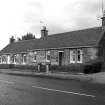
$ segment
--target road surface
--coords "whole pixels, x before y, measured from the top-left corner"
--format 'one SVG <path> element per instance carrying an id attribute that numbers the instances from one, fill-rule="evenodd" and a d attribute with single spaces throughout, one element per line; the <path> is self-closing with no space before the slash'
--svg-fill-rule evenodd
<path id="1" fill-rule="evenodd" d="M 68 80 L 52 79 L 46 78 L 34 77 L 20 76 L 12 75 L 0 74 L 0 105 L 105 105 L 105 86 L 100 84 L 91 84 L 89 83 L 72 80 Z"/>

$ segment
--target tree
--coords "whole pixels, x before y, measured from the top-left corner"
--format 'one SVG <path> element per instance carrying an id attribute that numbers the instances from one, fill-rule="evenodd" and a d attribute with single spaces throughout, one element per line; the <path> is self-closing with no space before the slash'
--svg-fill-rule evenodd
<path id="1" fill-rule="evenodd" d="M 21 41 L 21 37 L 20 39 L 18 36 L 17 41 Z"/>
<path id="2" fill-rule="evenodd" d="M 10 44 L 15 42 L 15 40 L 14 36 L 11 36 L 10 40 Z"/>
<path id="3" fill-rule="evenodd" d="M 26 35 L 22 36 L 22 40 L 26 40 L 35 39 L 35 36 L 31 33 L 27 33 Z"/>

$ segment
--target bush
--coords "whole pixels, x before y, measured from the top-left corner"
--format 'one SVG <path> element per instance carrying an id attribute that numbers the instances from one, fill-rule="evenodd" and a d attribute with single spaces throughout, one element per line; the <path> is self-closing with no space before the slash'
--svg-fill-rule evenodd
<path id="1" fill-rule="evenodd" d="M 15 67 L 14 64 L 8 64 L 9 66 L 9 68 L 14 68 Z"/>
<path id="2" fill-rule="evenodd" d="M 97 62 L 93 62 L 90 64 L 86 64 L 84 67 L 84 72 L 85 74 L 92 73 L 96 73 L 101 71 L 102 67 L 102 62 L 100 61 L 95 61 Z"/>
<path id="3" fill-rule="evenodd" d="M 73 64 L 61 66 L 57 65 L 49 65 L 49 71 L 54 72 L 61 72 L 76 73 L 86 73 L 84 74 L 92 73 L 96 73 L 101 71 L 102 69 L 102 63 L 103 65 L 102 61 L 96 60 L 98 61 L 94 61 L 84 64 Z M 33 72 L 34 71 L 38 71 L 38 65 L 34 66 L 36 65 L 21 65 L 7 64 L 0 64 L 0 69 L 18 69 L 22 71 L 23 70 L 24 71 L 28 70 Z M 46 72 L 46 65 L 39 64 L 40 66 L 40 72 Z"/>
<path id="4" fill-rule="evenodd" d="M 31 65 L 21 65 L 9 64 L 0 64 L 0 69 L 14 69 L 27 70 L 36 70 L 37 72 L 37 66 Z"/>
<path id="5" fill-rule="evenodd" d="M 32 65 L 14 65 L 14 67 L 13 68 L 26 70 L 27 69 L 36 70 L 38 68 L 36 66 Z"/>
<path id="6" fill-rule="evenodd" d="M 0 69 L 8 69 L 9 67 L 9 65 L 7 64 L 0 64 Z"/>
<path id="7" fill-rule="evenodd" d="M 70 72 L 75 73 L 82 73 L 83 71 L 83 65 L 81 64 L 70 64 L 72 65 L 59 66 L 56 65 L 50 66 L 50 71 L 55 72 L 69 72 L 72 73 Z"/>

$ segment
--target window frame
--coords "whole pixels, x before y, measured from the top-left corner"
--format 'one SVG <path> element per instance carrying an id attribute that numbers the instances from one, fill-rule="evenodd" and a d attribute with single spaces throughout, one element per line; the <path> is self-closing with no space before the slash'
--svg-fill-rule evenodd
<path id="1" fill-rule="evenodd" d="M 46 62 L 50 62 L 51 61 L 51 53 L 50 55 L 51 52 L 50 51 L 46 51 Z M 49 57 L 50 59 L 48 59 Z"/>
<path id="2" fill-rule="evenodd" d="M 37 60 L 37 52 L 35 50 L 33 57 L 33 61 L 36 62 Z"/>
<path id="3" fill-rule="evenodd" d="M 5 64 L 7 63 L 7 59 L 6 55 L 2 55 L 2 63 Z"/>
<path id="4" fill-rule="evenodd" d="M 83 50 L 81 49 L 77 49 L 77 59 L 77 63 L 83 63 Z M 80 60 L 78 60 L 78 55 L 80 58 Z M 79 54 L 78 52 L 79 50 L 80 52 Z"/>
<path id="5" fill-rule="evenodd" d="M 70 64 L 75 63 L 76 63 L 76 50 L 74 49 L 70 49 Z"/>
<path id="6" fill-rule="evenodd" d="M 14 57 L 13 60 L 14 58 L 13 62 L 15 65 L 17 62 L 16 63 L 17 59 L 17 55 L 12 56 Z"/>
<path id="7" fill-rule="evenodd" d="M 83 63 L 83 50 L 81 49 L 70 49 L 70 64 L 75 63 Z M 79 54 L 78 52 L 79 50 Z"/>
<path id="8" fill-rule="evenodd" d="M 27 61 L 27 55 L 26 54 L 23 54 L 23 60 L 22 61 L 23 61 L 23 64 L 26 64 Z M 26 57 L 26 58 L 25 57 Z M 26 60 L 25 60 L 26 59 Z"/>

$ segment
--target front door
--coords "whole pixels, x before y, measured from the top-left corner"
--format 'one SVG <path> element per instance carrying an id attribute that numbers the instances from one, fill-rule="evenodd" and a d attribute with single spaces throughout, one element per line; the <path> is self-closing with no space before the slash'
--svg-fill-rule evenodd
<path id="1" fill-rule="evenodd" d="M 59 66 L 62 66 L 63 60 L 64 52 L 59 52 Z"/>

